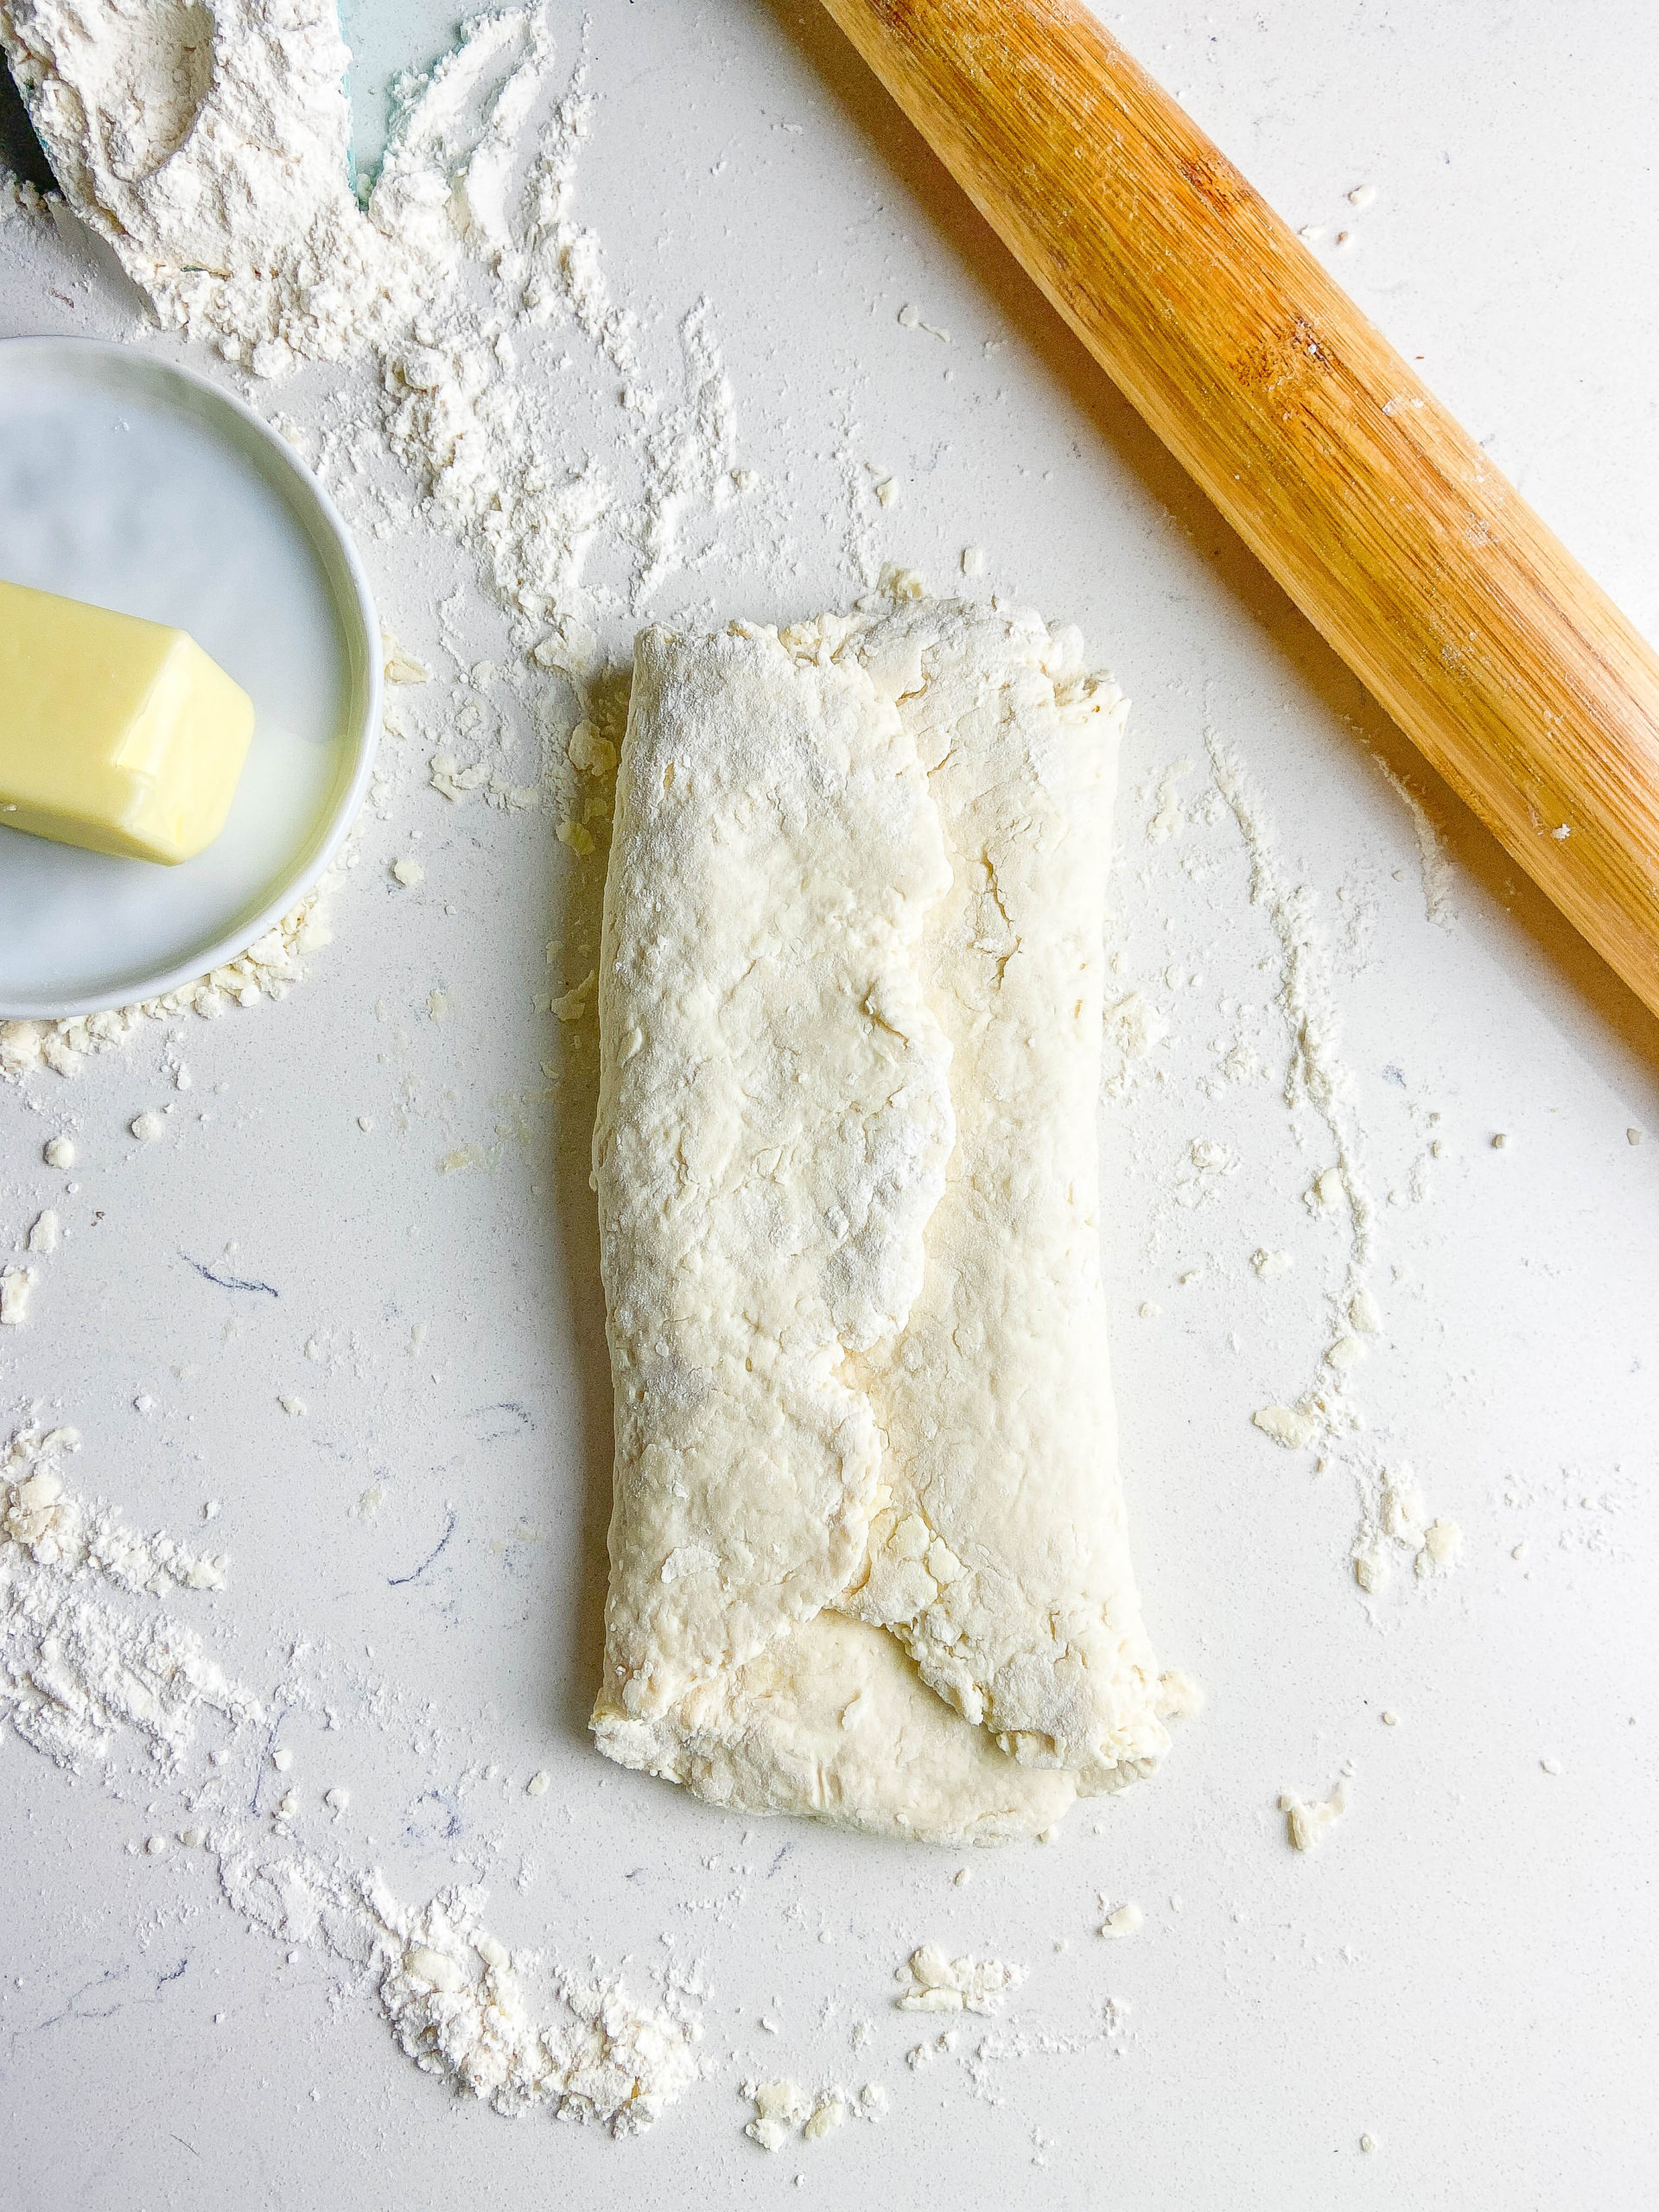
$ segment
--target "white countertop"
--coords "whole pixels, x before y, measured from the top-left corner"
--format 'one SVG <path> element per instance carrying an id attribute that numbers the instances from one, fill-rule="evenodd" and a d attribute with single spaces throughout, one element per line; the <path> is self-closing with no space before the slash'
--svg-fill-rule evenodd
<path id="1" fill-rule="evenodd" d="M 306 978 L 282 1003 L 147 1029 L 76 1074 L 0 1088 L 0 1260 L 48 1205 L 65 1223 L 23 1328 L 0 1333 L 0 1435 L 33 1400 L 82 1433 L 74 1487 L 230 1556 L 229 1588 L 170 1601 L 241 1681 L 315 1688 L 285 1725 L 302 1834 L 386 1877 L 405 1901 L 477 1879 L 503 1939 L 645 1978 L 667 1952 L 705 1961 L 705 2079 L 639 2140 L 493 2113 L 416 2073 L 339 1966 L 253 1931 L 219 1897 L 206 1853 L 131 1850 L 181 1820 L 177 1786 L 123 1759 L 76 1779 L 0 1737 L 0 2108 L 19 2209 L 740 2202 L 1167 2209 L 1630 2207 L 1656 2195 L 1653 1831 L 1659 1811 L 1659 1027 L 1570 935 L 1292 610 L 1001 254 L 814 7 L 595 3 L 589 41 L 599 113 L 579 192 L 617 291 L 668 327 L 706 296 L 736 395 L 740 447 L 792 543 L 734 536 L 728 562 L 671 584 L 649 612 L 783 620 L 852 598 L 846 485 L 867 461 L 902 480 L 898 505 L 860 509 L 874 549 L 950 588 L 965 544 L 988 549 L 990 587 L 1081 623 L 1134 699 L 1120 819 L 1119 972 L 1164 1009 L 1172 1034 L 1103 1115 L 1106 1248 L 1131 1529 L 1154 1638 L 1209 1694 L 1155 1781 L 1075 1812 L 1052 1847 L 942 1856 L 778 1822 L 753 1831 L 596 1758 L 586 1740 L 603 1583 L 610 1411 L 586 1162 L 594 1046 L 532 1003 L 582 978 L 594 887 L 554 839 L 555 814 L 450 804 L 406 743 Z M 1107 20 L 1294 225 L 1321 224 L 1339 277 L 1649 636 L 1659 634 L 1659 201 L 1653 194 L 1659 17 L 1636 5 L 1291 0 L 1249 19 L 1140 0 Z M 1206 730 L 1237 753 L 1273 822 L 1287 879 L 1315 890 L 1378 1219 L 1380 1334 L 1352 1389 L 1377 1464 L 1402 1464 L 1465 1536 L 1458 1570 L 1420 1584 L 1404 1562 L 1370 1609 L 1352 1581 L 1353 1479 L 1268 1442 L 1249 1419 L 1316 1371 L 1337 1249 L 1301 1200 L 1330 1140 L 1285 1109 L 1278 952 L 1230 811 L 1207 804 Z M 0 331 L 134 332 L 136 296 L 68 221 L 47 242 L 0 227 Z M 925 1939 L 1028 1969 L 1008 2012 L 915 2070 L 892 1974 Z M 454 546 L 418 533 L 362 542 L 387 625 L 435 662 L 437 599 L 464 582 L 466 651 L 499 656 L 506 632 Z M 887 2116 L 767 2157 L 742 2138 L 744 2077 L 884 2084 Z M 442 48 L 447 10 L 362 3 L 358 87 Z M 1351 1758 L 1351 1807 L 1316 1853 L 1288 1849 L 1279 1792 L 1323 1796 Z M 1448 913 L 1429 919 L 1414 821 L 1377 762 L 1408 779 L 1451 861 Z M 1193 1139 L 1238 1155 L 1217 1196 L 1188 1211 L 1173 1195 Z M 1185 760 L 1183 835 L 1147 841 L 1160 779 Z M 332 371 L 248 394 L 305 421 Z M 1099 1941 L 1100 1896 L 1145 1911 L 1131 1941 Z M 1225 1081 L 1217 1058 L 1241 1022 L 1263 1071 Z M 1260 1245 L 1298 1257 L 1270 1284 L 1248 1264 Z M 132 1117 L 170 1106 L 164 1141 L 135 1143 Z M 41 1162 L 59 1130 L 79 1147 L 68 1177 Z M 425 881 L 400 890 L 387 864 L 413 852 Z M 276 1292 L 224 1289 L 193 1261 Z"/>

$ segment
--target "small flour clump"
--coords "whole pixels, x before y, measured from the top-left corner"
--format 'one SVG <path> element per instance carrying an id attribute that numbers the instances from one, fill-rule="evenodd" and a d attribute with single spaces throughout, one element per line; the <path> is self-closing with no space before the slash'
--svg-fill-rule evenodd
<path id="1" fill-rule="evenodd" d="M 917 1948 L 894 1975 L 902 1986 L 895 2001 L 898 2009 L 912 2012 L 965 2012 L 987 2015 L 1000 2009 L 1010 1990 L 1024 1980 L 1024 1968 L 995 1960 L 951 1959 L 940 1945 L 928 1944 Z"/>

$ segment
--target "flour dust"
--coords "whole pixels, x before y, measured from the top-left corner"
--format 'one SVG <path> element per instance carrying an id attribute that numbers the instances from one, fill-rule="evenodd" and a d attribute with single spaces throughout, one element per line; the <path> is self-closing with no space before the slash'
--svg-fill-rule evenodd
<path id="1" fill-rule="evenodd" d="M 268 1813 L 253 1815 L 228 1775 L 232 1749 L 264 1741 L 280 1700 L 229 1678 L 202 1636 L 161 1601 L 226 1587 L 226 1563 L 165 1535 L 131 1531 L 111 1506 L 78 1498 L 66 1487 L 65 1467 L 81 1443 L 73 1428 L 24 1424 L 0 1448 L 0 1719 L 30 1748 L 74 1773 L 109 1767 L 124 1751 L 143 1756 L 145 1795 L 169 1804 L 173 1819 L 146 1839 L 149 1855 L 179 1853 L 201 1865 L 228 1908 L 294 1953 L 302 1948 L 373 1997 L 400 2048 L 423 2069 L 508 2115 L 541 2109 L 629 2134 L 647 2126 L 701 2078 L 697 1974 L 659 1973 L 654 2002 L 635 2002 L 613 1976 L 572 1974 L 535 1951 L 507 1949 L 485 1924 L 482 1889 L 449 1887 L 416 1908 L 401 1903 L 379 1872 L 328 1859 L 293 1834 L 296 1796 L 286 1789 Z"/>

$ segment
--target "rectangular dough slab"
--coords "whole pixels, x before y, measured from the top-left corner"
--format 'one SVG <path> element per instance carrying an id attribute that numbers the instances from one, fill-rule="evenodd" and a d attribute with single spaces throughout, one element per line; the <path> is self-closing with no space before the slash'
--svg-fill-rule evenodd
<path id="1" fill-rule="evenodd" d="M 594 1146 L 617 1431 L 605 1674 L 591 1725 L 605 1754 L 743 1811 L 808 1813 L 874 1832 L 961 1841 L 1040 1833 L 1071 1802 L 1151 1771 L 1187 1686 L 1159 1675 L 1143 1626 L 1125 1536 L 1098 1256 L 1096 1128 L 1104 892 L 1122 701 L 1108 677 L 1090 673 L 1074 630 L 901 594 L 869 613 L 690 640 L 656 629 L 641 636 L 618 785 L 600 975 L 601 1099 Z"/>

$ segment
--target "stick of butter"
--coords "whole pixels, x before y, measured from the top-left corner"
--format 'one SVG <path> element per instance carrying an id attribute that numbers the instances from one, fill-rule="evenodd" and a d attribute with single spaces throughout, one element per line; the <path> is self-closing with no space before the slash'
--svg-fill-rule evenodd
<path id="1" fill-rule="evenodd" d="M 255 712 L 250 698 L 184 631 L 0 581 L 0 823 L 60 842 L 169 864 L 188 861 L 213 842 L 224 826 L 251 741 Z"/>

